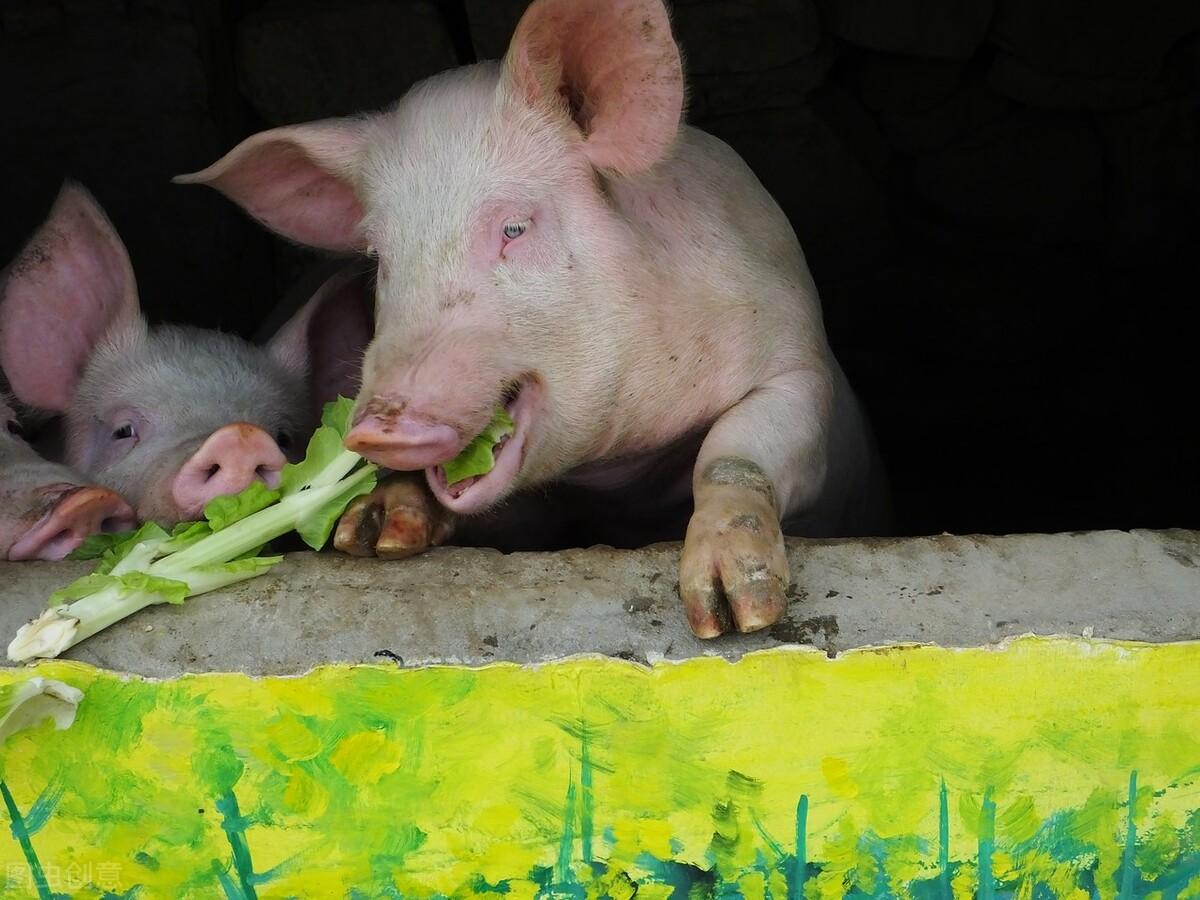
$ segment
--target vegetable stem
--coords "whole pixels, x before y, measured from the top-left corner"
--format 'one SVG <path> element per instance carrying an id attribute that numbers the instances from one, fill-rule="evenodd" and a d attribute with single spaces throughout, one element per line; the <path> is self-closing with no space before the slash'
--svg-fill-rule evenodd
<path id="1" fill-rule="evenodd" d="M 129 535 L 100 535 L 83 557 L 102 559 L 95 572 L 54 593 L 51 607 L 33 621 L 21 627 L 7 650 L 11 661 L 54 656 L 145 607 L 166 602 L 174 603 L 264 574 L 284 557 L 246 556 L 293 529 L 315 550 L 323 546 L 338 516 L 353 498 L 373 488 L 378 468 L 342 446 L 353 404 L 343 397 L 326 407 L 321 426 L 311 439 L 304 462 L 284 468 L 282 491 L 267 491 L 257 482 L 236 496 L 217 498 L 205 508 L 206 522 L 181 523 L 171 535 L 151 522 Z"/>

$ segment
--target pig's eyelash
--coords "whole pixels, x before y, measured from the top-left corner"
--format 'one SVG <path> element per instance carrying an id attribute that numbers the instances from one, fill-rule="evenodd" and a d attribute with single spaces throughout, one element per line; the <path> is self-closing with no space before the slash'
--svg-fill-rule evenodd
<path id="1" fill-rule="evenodd" d="M 525 233 L 532 221 L 528 219 L 522 220 L 509 220 L 504 223 L 501 230 L 504 238 L 510 241 L 515 240 Z"/>

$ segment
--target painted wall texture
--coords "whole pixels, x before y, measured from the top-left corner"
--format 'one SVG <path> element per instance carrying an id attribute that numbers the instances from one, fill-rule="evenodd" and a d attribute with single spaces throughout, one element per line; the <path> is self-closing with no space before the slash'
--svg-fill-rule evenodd
<path id="1" fill-rule="evenodd" d="M 36 674 L 83 691 L 74 724 L 57 731 L 49 720 L 11 735 L 0 748 L 0 775 L 11 834 L 0 834 L 3 897 L 469 897 L 654 898 L 737 897 L 788 900 L 843 897 L 1200 898 L 1200 644 L 1139 645 L 1027 637 L 1001 648 L 952 650 L 923 646 L 854 651 L 832 659 L 811 650 L 770 649 L 731 663 L 711 657 L 647 668 L 616 659 L 580 658 L 534 667 L 326 667 L 292 679 L 209 674 L 153 683 L 62 661 L 0 672 L 0 701 Z"/>

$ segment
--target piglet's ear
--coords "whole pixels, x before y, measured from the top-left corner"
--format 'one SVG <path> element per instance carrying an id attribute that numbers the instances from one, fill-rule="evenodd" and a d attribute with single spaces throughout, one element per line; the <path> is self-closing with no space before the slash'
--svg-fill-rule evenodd
<path id="1" fill-rule="evenodd" d="M 25 404 L 61 412 L 69 406 L 82 372 L 98 343 L 131 339 L 146 330 L 140 312 L 135 279 L 126 249 L 99 205 L 83 187 L 69 180 L 62 188 L 47 219 L 0 278 L 0 363 L 13 391 Z"/>
<path id="2" fill-rule="evenodd" d="M 667 153 L 679 129 L 685 94 L 680 56 L 662 0 L 534 0 L 520 20 L 505 59 L 504 73 L 511 90 L 532 106 L 554 110 L 571 117 L 582 132 L 587 155 L 596 168 L 627 175 L 648 170 Z"/>
<path id="3" fill-rule="evenodd" d="M 364 211 L 352 185 L 352 173 L 362 147 L 365 121 L 360 119 L 329 119 L 302 125 L 277 128 L 249 137 L 211 166 L 199 172 L 174 177 L 177 184 L 205 184 L 217 189 L 274 232 L 299 243 L 337 252 L 358 252 L 366 248 L 359 230 Z"/>
<path id="4" fill-rule="evenodd" d="M 292 371 L 307 371 L 311 414 L 316 422 L 324 405 L 340 395 L 352 398 L 358 394 L 363 353 L 373 337 L 374 264 L 361 261 L 343 266 L 324 281 L 311 297 L 266 344 L 272 357 Z"/>

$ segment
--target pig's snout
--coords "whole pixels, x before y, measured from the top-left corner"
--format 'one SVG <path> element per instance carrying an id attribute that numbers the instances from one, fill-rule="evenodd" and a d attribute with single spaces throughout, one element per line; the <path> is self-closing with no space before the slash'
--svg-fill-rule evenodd
<path id="1" fill-rule="evenodd" d="M 132 529 L 136 523 L 134 511 L 117 493 L 96 485 L 69 490 L 61 496 L 51 511 L 10 548 L 8 558 L 13 561 L 34 560 L 61 560 L 74 550 L 90 535 L 101 532 L 118 532 Z"/>
<path id="2" fill-rule="evenodd" d="M 171 495 L 185 517 L 197 516 L 209 501 L 217 497 L 238 493 L 257 480 L 272 488 L 278 484 L 281 469 L 287 461 L 274 440 L 258 427 L 245 423 L 235 423 L 216 430 L 183 465 L 173 481 Z"/>
<path id="3" fill-rule="evenodd" d="M 355 425 L 346 437 L 345 446 L 372 461 L 391 469 L 402 471 L 414 471 L 442 464 L 454 458 L 461 451 L 462 441 L 457 431 L 449 425 L 417 419 L 408 416 L 392 417 L 382 415 L 368 414 Z"/>

